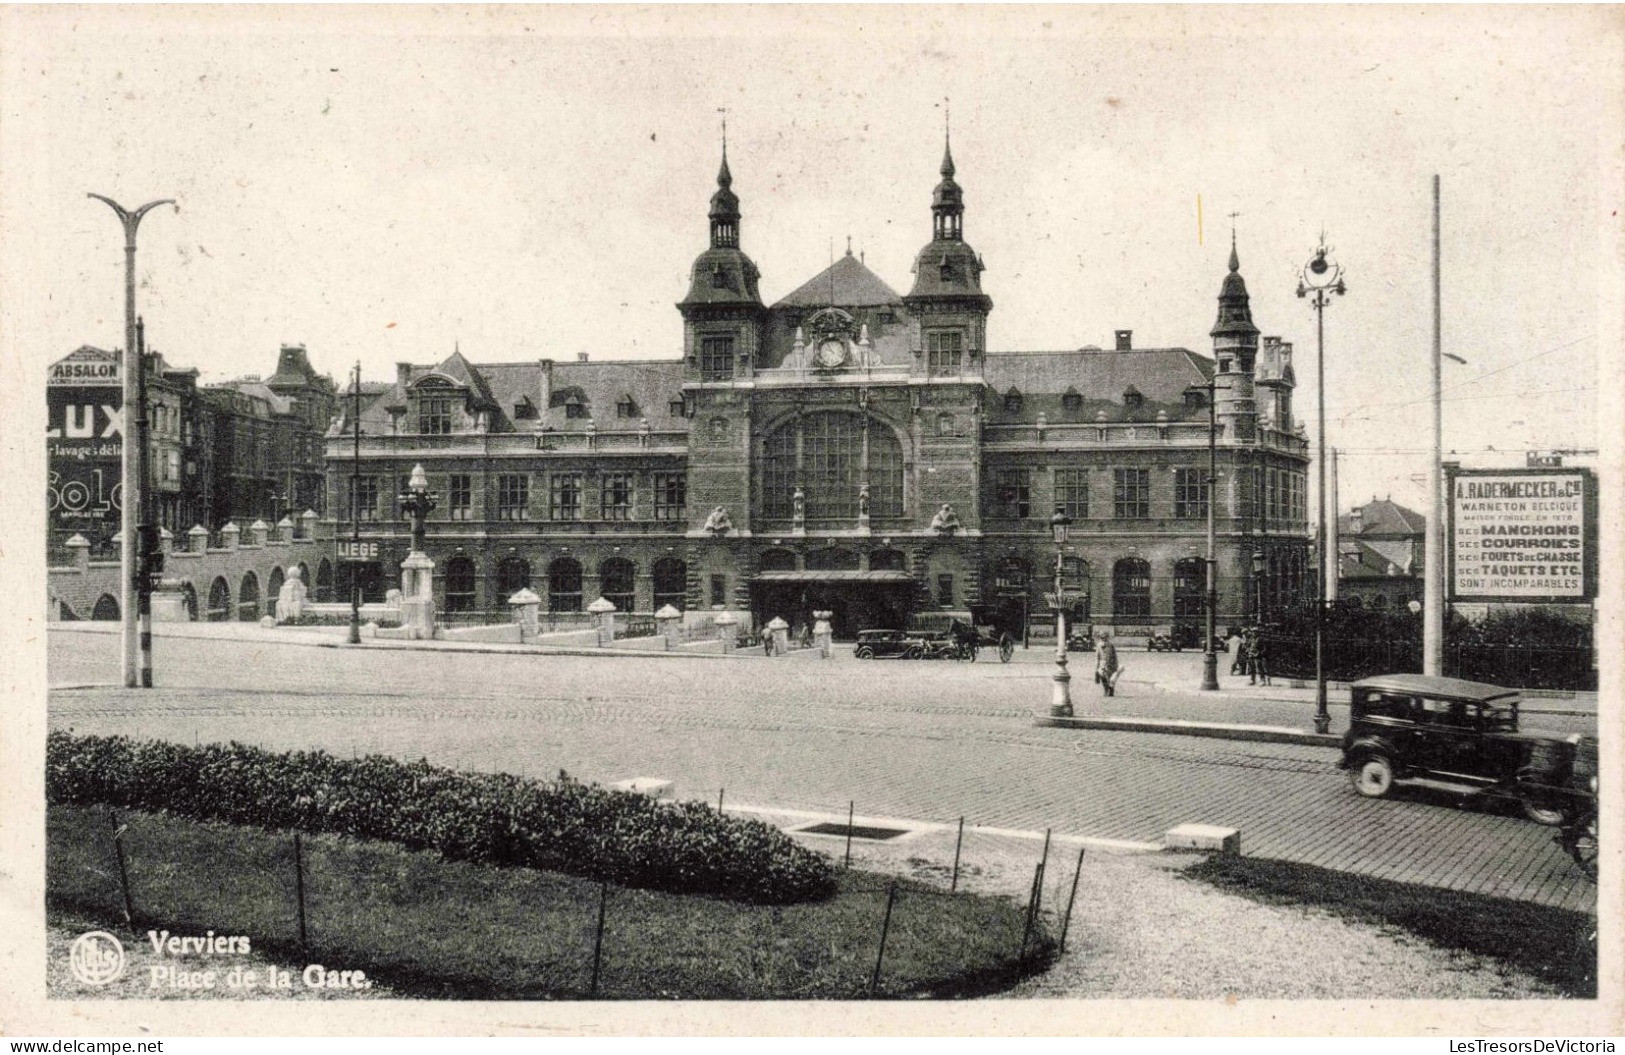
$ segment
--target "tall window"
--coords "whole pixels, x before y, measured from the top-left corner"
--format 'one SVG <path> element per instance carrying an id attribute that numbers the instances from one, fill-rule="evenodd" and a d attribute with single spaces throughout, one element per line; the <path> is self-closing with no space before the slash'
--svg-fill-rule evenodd
<path id="1" fill-rule="evenodd" d="M 710 602 L 713 607 L 725 607 L 727 603 L 727 579 L 725 574 L 712 574 L 710 578 L 710 587 L 709 592 Z"/>
<path id="2" fill-rule="evenodd" d="M 600 565 L 600 595 L 615 605 L 618 612 L 632 612 L 635 607 L 635 588 L 636 566 L 628 559 L 616 557 L 607 559 Z"/>
<path id="3" fill-rule="evenodd" d="M 472 611 L 476 608 L 477 594 L 477 578 L 475 565 L 469 557 L 457 556 L 447 561 L 444 575 L 445 589 L 445 604 L 447 612 L 459 612 Z"/>
<path id="4" fill-rule="evenodd" d="M 927 362 L 929 375 L 933 376 L 956 375 L 960 373 L 964 346 L 964 334 L 958 331 L 932 331 L 927 334 Z"/>
<path id="5" fill-rule="evenodd" d="M 468 474 L 450 474 L 448 478 L 448 516 L 452 521 L 472 519 L 472 477 Z"/>
<path id="6" fill-rule="evenodd" d="M 379 520 L 379 479 L 375 476 L 361 476 L 355 480 L 357 519 L 367 523 Z"/>
<path id="7" fill-rule="evenodd" d="M 1149 488 L 1149 469 L 1114 469 L 1114 517 L 1118 519 L 1147 519 L 1150 515 Z"/>
<path id="8" fill-rule="evenodd" d="M 686 476 L 682 473 L 657 473 L 654 477 L 654 519 L 658 521 L 672 521 L 684 519 L 686 504 Z"/>
<path id="9" fill-rule="evenodd" d="M 1181 519 L 1195 519 L 1206 518 L 1208 511 L 1209 493 L 1204 471 L 1196 468 L 1180 468 L 1175 470 L 1175 517 Z"/>
<path id="10" fill-rule="evenodd" d="M 580 563 L 570 558 L 559 558 L 550 563 L 548 575 L 549 610 L 553 612 L 578 612 L 582 610 L 582 571 Z"/>
<path id="11" fill-rule="evenodd" d="M 701 338 L 700 362 L 701 380 L 712 381 L 731 380 L 734 376 L 734 340 L 732 336 L 714 336 Z"/>
<path id="12" fill-rule="evenodd" d="M 419 432 L 427 434 L 447 434 L 451 433 L 452 401 L 448 396 L 420 397 L 419 404 Z"/>
<path id="13" fill-rule="evenodd" d="M 521 557 L 511 556 L 500 560 L 497 570 L 497 595 L 493 600 L 498 603 L 503 603 L 514 594 L 523 589 L 529 588 L 531 581 L 531 569 L 528 561 Z"/>
<path id="14" fill-rule="evenodd" d="M 1031 470 L 1027 468 L 999 469 L 996 475 L 993 516 L 1002 518 L 1025 519 L 1031 517 Z"/>
<path id="15" fill-rule="evenodd" d="M 497 519 L 515 521 L 528 519 L 529 477 L 525 474 L 511 474 L 505 473 L 498 476 Z"/>
<path id="16" fill-rule="evenodd" d="M 581 519 L 581 476 L 577 473 L 554 474 L 551 480 L 550 503 L 550 519 L 561 521 L 573 521 Z"/>
<path id="17" fill-rule="evenodd" d="M 936 603 L 939 607 L 952 608 L 954 601 L 954 576 L 949 573 L 942 573 L 937 575 Z"/>
<path id="18" fill-rule="evenodd" d="M 903 458 L 900 444 L 890 429 L 848 412 L 814 412 L 782 426 L 768 437 L 763 449 L 763 512 L 767 517 L 788 518 L 793 514 L 795 491 L 799 483 L 803 491 L 805 516 L 810 519 L 852 519 L 858 515 L 861 489 L 867 483 L 869 491 L 869 514 L 874 517 L 901 516 L 903 503 Z"/>
<path id="19" fill-rule="evenodd" d="M 1055 469 L 1054 475 L 1055 504 L 1067 515 L 1075 520 L 1089 517 L 1088 491 L 1088 471 L 1084 469 Z"/>
<path id="20" fill-rule="evenodd" d="M 1268 521 L 1273 522 L 1277 520 L 1279 513 L 1279 472 L 1274 469 L 1266 469 L 1266 501 L 1265 516 Z"/>
<path id="21" fill-rule="evenodd" d="M 1151 616 L 1151 581 L 1149 565 L 1146 561 L 1135 558 L 1125 558 L 1116 563 L 1113 573 L 1113 614 L 1119 619 L 1145 619 Z"/>
<path id="22" fill-rule="evenodd" d="M 1206 569 L 1204 560 L 1198 558 L 1185 558 L 1176 562 L 1174 570 L 1174 618 L 1179 619 L 1197 619 L 1205 614 L 1204 594 Z"/>
<path id="23" fill-rule="evenodd" d="M 668 605 L 679 610 L 686 609 L 687 593 L 687 566 L 683 560 L 672 557 L 665 557 L 654 562 L 652 578 L 654 607 L 657 612 Z"/>
<path id="24" fill-rule="evenodd" d="M 630 519 L 633 505 L 633 478 L 631 473 L 604 473 L 601 477 L 601 519 L 621 522 Z"/>

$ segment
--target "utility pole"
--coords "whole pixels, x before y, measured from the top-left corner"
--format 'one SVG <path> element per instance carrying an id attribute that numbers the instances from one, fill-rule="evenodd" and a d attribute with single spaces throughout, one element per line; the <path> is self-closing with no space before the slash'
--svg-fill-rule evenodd
<path id="1" fill-rule="evenodd" d="M 1208 398 L 1208 464 L 1206 494 L 1206 559 L 1205 606 L 1206 610 L 1202 691 L 1217 691 L 1219 687 L 1217 676 L 1217 657 L 1215 649 L 1217 593 L 1216 578 L 1216 443 L 1216 381 L 1211 379 L 1206 386 Z"/>
<path id="2" fill-rule="evenodd" d="M 1318 494 L 1317 542 L 1320 547 L 1315 627 L 1316 695 L 1315 732 L 1326 733 L 1330 727 L 1325 669 L 1325 633 L 1327 598 L 1328 536 L 1327 520 L 1324 353 L 1324 312 L 1331 295 L 1343 295 L 1346 291 L 1341 267 L 1327 259 L 1329 252 L 1323 234 L 1311 260 L 1303 269 L 1297 291 L 1299 298 L 1312 296 L 1311 303 L 1317 314 Z"/>
<path id="3" fill-rule="evenodd" d="M 351 481 L 352 549 L 350 556 L 351 610 L 348 639 L 349 644 L 360 644 L 360 613 L 361 597 L 360 568 L 361 512 L 360 505 L 361 369 L 359 359 L 354 367 L 352 424 L 353 434 L 353 457 Z"/>
<path id="4" fill-rule="evenodd" d="M 150 557 L 142 528 L 145 523 L 142 513 L 145 502 L 145 445 L 144 364 L 138 338 L 135 305 L 135 265 L 137 232 L 142 218 L 152 209 L 163 204 L 175 204 L 173 199 L 154 200 L 131 211 L 106 196 L 90 193 L 86 196 L 103 202 L 117 214 L 125 232 L 125 341 L 123 367 L 123 420 L 126 424 L 122 447 L 121 567 L 123 574 L 121 597 L 123 682 L 126 688 L 151 688 L 150 594 L 142 588 L 149 572 Z M 140 435 L 130 435 L 129 424 L 137 422 Z"/>
<path id="5" fill-rule="evenodd" d="M 1440 176 L 1435 174 L 1432 180 L 1433 212 L 1432 247 L 1432 269 L 1433 329 L 1430 362 L 1432 401 L 1432 450 L 1428 467 L 1428 507 L 1424 553 L 1423 674 L 1437 676 L 1443 673 L 1444 630 L 1443 623 L 1444 564 L 1443 551 L 1442 438 L 1442 354 L 1440 200 Z"/>

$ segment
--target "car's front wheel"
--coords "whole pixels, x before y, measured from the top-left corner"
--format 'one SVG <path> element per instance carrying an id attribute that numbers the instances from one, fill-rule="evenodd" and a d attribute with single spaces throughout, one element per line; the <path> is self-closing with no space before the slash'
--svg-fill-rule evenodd
<path id="1" fill-rule="evenodd" d="M 1382 755 L 1372 755 L 1364 758 L 1356 765 L 1351 774 L 1351 781 L 1355 790 L 1363 797 L 1377 799 L 1386 797 L 1392 789 L 1395 778 L 1394 768 L 1390 759 Z"/>
<path id="2" fill-rule="evenodd" d="M 1520 803 L 1524 816 L 1532 822 L 1545 826 L 1559 826 L 1565 818 L 1563 810 L 1537 798 L 1525 795 L 1520 798 Z"/>
<path id="3" fill-rule="evenodd" d="M 855 650 L 854 657 L 860 660 L 867 660 L 874 658 L 874 653 L 872 649 L 866 646 L 862 646 Z"/>

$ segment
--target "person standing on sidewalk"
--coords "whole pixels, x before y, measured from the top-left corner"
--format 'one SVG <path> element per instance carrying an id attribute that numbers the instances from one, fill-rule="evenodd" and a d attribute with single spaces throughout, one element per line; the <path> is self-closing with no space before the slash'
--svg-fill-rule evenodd
<path id="1" fill-rule="evenodd" d="M 1252 638 L 1250 665 L 1250 671 L 1256 678 L 1259 684 L 1266 686 L 1271 685 L 1267 659 L 1267 645 L 1263 635 L 1262 628 L 1255 628 Z"/>
<path id="2" fill-rule="evenodd" d="M 1118 659 L 1115 647 L 1111 642 L 1109 632 L 1103 630 L 1099 636 L 1096 652 L 1097 659 L 1096 680 L 1102 687 L 1104 695 L 1109 697 L 1114 695 L 1116 678 L 1119 671 Z"/>

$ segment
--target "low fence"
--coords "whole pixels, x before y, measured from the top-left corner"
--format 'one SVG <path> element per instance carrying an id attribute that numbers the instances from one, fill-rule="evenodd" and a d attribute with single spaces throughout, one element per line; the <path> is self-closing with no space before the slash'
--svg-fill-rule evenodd
<path id="1" fill-rule="evenodd" d="M 1444 673 L 1448 676 L 1521 688 L 1594 691 L 1598 685 L 1594 651 L 1590 647 L 1545 645 L 1447 644 L 1444 653 Z M 1322 661 L 1328 680 L 1351 681 L 1379 674 L 1422 671 L 1422 644 L 1417 641 L 1338 639 L 1328 636 Z M 1266 636 L 1266 660 L 1273 676 L 1311 678 L 1315 676 L 1315 636 L 1271 633 Z"/>

